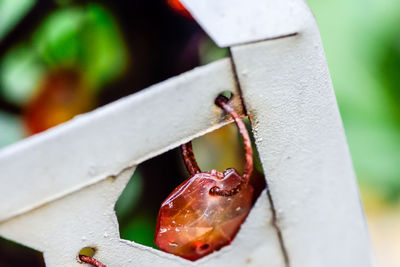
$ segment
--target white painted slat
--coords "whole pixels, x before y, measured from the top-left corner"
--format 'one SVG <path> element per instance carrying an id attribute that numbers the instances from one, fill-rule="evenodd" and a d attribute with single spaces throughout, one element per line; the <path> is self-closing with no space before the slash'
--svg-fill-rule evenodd
<path id="1" fill-rule="evenodd" d="M 142 161 L 223 125 L 229 121 L 214 104 L 215 97 L 222 91 L 229 90 L 234 93 L 233 102 L 237 110 L 241 111 L 241 101 L 233 78 L 230 59 L 224 59 L 167 81 L 87 114 L 35 137 L 29 138 L 0 152 L 0 165 L 8 177 L 1 177 L 4 187 L 0 188 L 1 194 L 10 201 L 1 205 L 0 235 L 43 252 L 47 266 L 82 266 L 77 260 L 77 253 L 84 247 L 96 247 L 96 257 L 108 266 L 217 266 L 264 266 L 267 258 L 270 267 L 285 267 L 276 230 L 271 224 L 272 214 L 268 198 L 264 191 L 232 244 L 196 262 L 190 262 L 176 256 L 119 238 L 118 224 L 114 210 L 114 204 L 131 176 L 136 165 Z M 18 187 L 25 182 L 25 187 Z"/>
<path id="2" fill-rule="evenodd" d="M 110 267 L 121 266 L 138 266 L 143 267 L 166 266 L 176 267 L 191 266 L 205 266 L 218 267 L 225 266 L 240 267 L 244 266 L 255 267 L 262 267 L 267 264 L 271 267 L 284 267 L 278 239 L 275 230 L 270 223 L 272 219 L 268 201 L 265 191 L 261 196 L 233 242 L 228 246 L 195 262 L 188 261 L 173 255 L 129 241 L 119 239 L 118 223 L 113 208 L 116 200 L 131 176 L 134 168 L 130 168 L 121 173 L 116 179 L 110 178 L 103 180 L 39 208 L 10 219 L 0 224 L 0 235 L 44 252 L 46 267 L 73 266 L 83 266 L 77 260 L 78 253 L 82 247 L 96 247 L 95 257 L 105 264 Z"/>
<path id="3" fill-rule="evenodd" d="M 75 119 L 40 135 L 29 138 L 0 152 L 1 187 L 0 195 L 8 201 L 0 203 L 0 234 L 44 252 L 47 266 L 82 266 L 75 260 L 78 252 L 84 246 L 95 246 L 98 250 L 95 256 L 109 266 L 260 266 L 281 267 L 285 266 L 277 234 L 271 223 L 273 219 L 267 195 L 263 193 L 231 245 L 194 263 L 127 241 L 120 240 L 113 206 L 137 164 L 193 138 L 217 128 L 228 121 L 213 103 L 214 99 L 221 91 L 230 90 L 235 93 L 234 103 L 239 109 L 240 101 L 229 59 L 225 59 L 174 78 Z M 370 245 L 346 142 L 315 20 L 302 0 L 228 0 L 183 0 L 194 16 L 220 46 L 231 46 L 232 54 L 245 104 L 253 123 L 257 145 L 270 188 L 284 245 L 291 267 L 372 266 Z M 262 40 L 296 34 L 295 36 L 255 43 Z M 88 210 L 83 202 L 93 204 Z M 118 175 L 115 179 L 108 176 Z"/>
<path id="4" fill-rule="evenodd" d="M 312 15 L 308 13 L 303 16 L 309 19 L 309 26 L 303 29 L 295 36 L 280 39 L 233 47 L 232 52 L 246 108 L 253 123 L 257 146 L 269 186 L 286 250 L 292 267 L 363 267 L 372 266 L 370 242 L 354 173 L 324 54 L 317 27 Z"/>
<path id="5" fill-rule="evenodd" d="M 198 22 L 220 47 L 225 47 L 274 38 L 295 33 L 303 26 L 304 12 L 309 9 L 303 0 L 203 0 L 181 0 Z"/>
<path id="6" fill-rule="evenodd" d="M 234 92 L 236 104 L 240 102 L 231 69 L 230 59 L 224 59 L 206 66 L 195 69 L 182 75 L 153 86 L 143 91 L 83 115 L 41 134 L 31 137 L 0 151 L 0 194 L 5 201 L 0 201 L 0 221 L 22 213 L 88 185 L 104 179 L 108 176 L 117 174 L 126 167 L 135 165 L 143 161 L 168 150 L 194 137 L 222 126 L 226 121 L 220 109 L 214 105 L 214 99 L 221 92 L 227 90 Z"/>

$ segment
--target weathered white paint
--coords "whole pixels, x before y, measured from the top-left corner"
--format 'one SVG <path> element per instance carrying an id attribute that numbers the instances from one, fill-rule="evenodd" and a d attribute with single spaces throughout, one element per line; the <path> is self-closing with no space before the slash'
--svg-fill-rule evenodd
<path id="1" fill-rule="evenodd" d="M 272 216 L 268 199 L 264 192 L 231 245 L 194 263 L 119 238 L 118 225 L 113 208 L 116 200 L 139 163 L 200 135 L 219 127 L 227 121 L 213 103 L 215 96 L 222 91 L 231 89 L 235 94 L 234 104 L 239 108 L 240 103 L 230 60 L 226 59 L 184 74 L 73 120 L 63 125 L 23 141 L 0 152 L 1 183 L 0 194 L 4 200 L 0 205 L 0 235 L 43 251 L 48 266 L 79 266 L 76 260 L 77 252 L 84 246 L 97 246 L 96 257 L 109 266 L 263 266 L 278 267 L 285 266 L 276 231 L 271 225 Z M 315 20 L 302 0 L 219 0 L 184 0 L 187 7 L 220 46 L 230 46 L 245 104 L 252 121 L 258 147 L 283 236 L 283 244 L 288 254 L 291 266 L 350 266 L 359 267 L 371 266 L 369 242 L 350 159 Z M 251 42 L 295 34 L 295 36 L 255 43 Z"/>
<path id="2" fill-rule="evenodd" d="M 263 267 L 268 259 L 268 266 L 277 267 L 284 267 L 277 236 L 270 222 L 272 218 L 266 193 L 264 192 L 257 202 L 236 238 L 231 245 L 196 262 L 191 262 L 170 254 L 125 240 L 120 240 L 117 220 L 114 210 L 114 204 L 131 176 L 135 168 L 129 168 L 121 173 L 117 178 L 108 178 L 86 188 L 19 216 L 10 219 L 0 224 L 0 235 L 44 252 L 46 266 L 82 266 L 77 260 L 77 255 L 81 248 L 90 246 L 97 249 L 95 257 L 108 266 L 139 266 L 143 267 L 166 266 L 213 266 L 217 267 L 226 266 L 246 266 Z"/>
<path id="3" fill-rule="evenodd" d="M 225 47 L 274 38 L 295 33 L 303 27 L 305 13 L 308 9 L 307 5 L 301 0 L 201 0 L 181 0 L 191 14 L 220 47 Z"/>
<path id="4" fill-rule="evenodd" d="M 284 267 L 284 262 L 275 228 L 271 224 L 272 214 L 266 193 L 262 195 L 232 245 L 193 263 L 169 254 L 128 241 L 120 240 L 117 222 L 113 208 L 117 199 L 134 170 L 126 166 L 134 166 L 147 159 L 221 126 L 229 121 L 229 117 L 224 117 L 221 110 L 214 105 L 215 97 L 221 92 L 227 90 L 234 92 L 233 101 L 237 109 L 241 112 L 241 101 L 234 80 L 230 59 L 224 59 L 154 86 L 139 93 L 84 115 L 72 121 L 3 150 L 0 155 L 0 165 L 5 176 L 0 177 L 3 186 L 0 189 L 2 197 L 9 200 L 1 203 L 2 221 L 0 225 L 0 235 L 44 252 L 46 266 L 82 266 L 76 261 L 77 254 L 82 247 L 92 246 L 97 248 L 96 257 L 108 266 L 160 266 L 165 263 L 171 266 L 244 266 L 264 266 L 266 255 L 272 267 Z M 115 179 L 111 177 L 119 173 Z"/>
<path id="5" fill-rule="evenodd" d="M 86 186 L 104 179 L 108 176 L 118 174 L 122 169 L 134 165 L 177 146 L 183 142 L 222 126 L 226 121 L 220 109 L 214 105 L 214 99 L 221 92 L 227 90 L 234 92 L 238 104 L 240 100 L 231 69 L 230 59 L 224 59 L 153 86 L 141 92 L 125 98 L 86 114 L 78 116 L 71 121 L 38 135 L 31 137 L 0 151 L 0 162 L 1 178 L 0 196 L 8 201 L 0 201 L 0 221 L 24 212 Z"/>
<path id="6" fill-rule="evenodd" d="M 351 161 L 324 54 L 317 27 L 311 12 L 302 15 L 308 26 L 300 29 L 295 36 L 234 47 L 231 50 L 247 111 L 253 124 L 256 141 L 269 186 L 286 250 L 292 267 L 331 267 L 363 267 L 372 266 L 370 242 Z"/>

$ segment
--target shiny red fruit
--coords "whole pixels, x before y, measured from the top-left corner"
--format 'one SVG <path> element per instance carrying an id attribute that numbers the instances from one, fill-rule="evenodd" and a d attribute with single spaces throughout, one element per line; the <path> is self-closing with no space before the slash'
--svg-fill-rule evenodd
<path id="1" fill-rule="evenodd" d="M 177 187 L 162 204 L 159 213 L 157 224 L 155 240 L 156 245 L 162 250 L 193 261 L 211 253 L 230 243 L 237 233 L 242 223 L 247 216 L 251 208 L 253 189 L 250 185 L 245 184 L 240 188 L 239 192 L 231 196 L 222 196 L 210 194 L 210 189 L 216 186 L 228 190 L 237 187 L 243 179 L 235 169 L 228 169 L 223 173 L 216 171 L 197 173 Z"/>

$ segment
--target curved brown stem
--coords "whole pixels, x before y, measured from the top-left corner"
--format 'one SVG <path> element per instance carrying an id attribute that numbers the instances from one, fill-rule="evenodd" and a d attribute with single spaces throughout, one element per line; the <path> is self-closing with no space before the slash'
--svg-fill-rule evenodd
<path id="1" fill-rule="evenodd" d="M 245 152 L 245 164 L 244 171 L 242 176 L 246 183 L 247 183 L 250 177 L 253 170 L 253 152 L 250 137 L 246 127 L 244 123 L 238 114 L 228 103 L 229 100 L 226 97 L 222 96 L 218 96 L 216 100 L 216 104 L 222 108 L 228 113 L 231 115 L 235 122 L 243 139 Z"/>
<path id="2" fill-rule="evenodd" d="M 224 190 L 216 186 L 210 189 L 210 193 L 222 196 L 231 196 L 237 194 L 240 190 L 243 184 L 247 184 L 250 178 L 251 174 L 253 170 L 253 152 L 249 135 L 245 125 L 238 114 L 228 103 L 229 99 L 221 95 L 216 98 L 215 103 L 224 110 L 231 115 L 235 122 L 243 139 L 245 152 L 245 159 L 246 163 L 244 169 L 243 175 L 242 176 L 242 180 L 238 186 L 232 189 L 228 190 Z"/>
<path id="3" fill-rule="evenodd" d="M 107 266 L 103 264 L 97 260 L 91 257 L 83 255 L 79 255 L 79 259 L 83 262 L 90 264 L 96 267 L 105 267 Z"/>
<path id="4" fill-rule="evenodd" d="M 181 148 L 182 153 L 185 164 L 187 169 L 191 176 L 195 174 L 200 173 L 201 171 L 198 165 L 193 152 L 192 144 L 190 141 L 187 143 L 182 145 Z"/>

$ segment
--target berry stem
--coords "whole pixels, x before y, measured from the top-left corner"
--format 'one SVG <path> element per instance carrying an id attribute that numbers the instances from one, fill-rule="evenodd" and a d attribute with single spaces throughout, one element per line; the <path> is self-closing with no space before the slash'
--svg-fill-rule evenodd
<path id="1" fill-rule="evenodd" d="M 182 153 L 185 164 L 187 169 L 191 176 L 195 174 L 200 173 L 201 171 L 198 165 L 193 152 L 192 144 L 190 141 L 187 143 L 182 145 L 181 148 Z"/>
<path id="2" fill-rule="evenodd" d="M 243 185 L 247 184 L 250 178 L 251 174 L 253 170 L 253 152 L 249 135 L 245 125 L 241 119 L 238 113 L 228 104 L 229 100 L 225 97 L 219 94 L 215 101 L 216 104 L 228 113 L 229 113 L 234 120 L 238 128 L 243 140 L 245 152 L 245 159 L 246 161 L 242 177 L 242 181 L 234 188 L 228 190 L 224 190 L 216 186 L 210 189 L 210 193 L 215 195 L 224 196 L 228 197 L 237 194 L 240 190 Z"/>
<path id="3" fill-rule="evenodd" d="M 79 255 L 79 259 L 83 262 L 90 264 L 96 267 L 105 267 L 107 266 L 103 264 L 97 260 L 89 256 L 81 255 Z"/>

